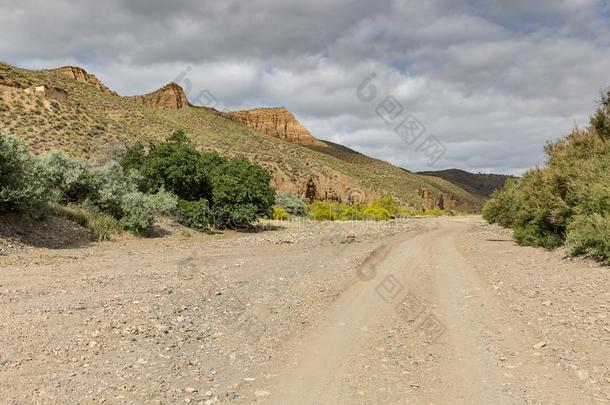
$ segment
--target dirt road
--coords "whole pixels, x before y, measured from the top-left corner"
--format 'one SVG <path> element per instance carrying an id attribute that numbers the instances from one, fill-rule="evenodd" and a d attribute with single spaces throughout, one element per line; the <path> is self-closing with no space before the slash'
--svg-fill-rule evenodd
<path id="1" fill-rule="evenodd" d="M 516 403 L 573 404 L 610 402 L 610 303 L 608 270 L 585 260 L 564 260 L 561 253 L 518 247 L 511 240 L 507 231 L 485 224 L 478 216 L 415 220 L 371 226 L 348 224 L 309 224 L 253 235 L 129 241 L 61 251 L 36 250 L 17 257 L 0 257 L 0 392 L 6 403 L 256 403 L 299 404 L 412 403 L 443 404 Z"/>
<path id="2" fill-rule="evenodd" d="M 410 236 L 400 235 L 375 252 L 360 268 L 361 279 L 332 305 L 316 328 L 298 343 L 294 360 L 280 375 L 277 403 L 301 403 L 305 404 L 379 402 L 510 404 L 530 401 L 540 403 L 580 403 L 585 401 L 576 382 L 556 366 L 553 360 L 542 356 L 546 343 L 543 336 L 513 317 L 490 292 L 458 247 L 459 240 L 469 228 L 470 220 L 443 221 L 437 229 Z M 380 384 L 369 381 L 383 369 L 384 346 L 380 343 L 389 330 L 401 331 L 391 335 L 394 345 L 401 345 L 406 359 L 413 352 L 424 352 L 432 364 L 412 383 L 413 377 L 407 373 L 382 373 Z M 405 387 L 415 389 L 413 393 L 403 392 Z"/>

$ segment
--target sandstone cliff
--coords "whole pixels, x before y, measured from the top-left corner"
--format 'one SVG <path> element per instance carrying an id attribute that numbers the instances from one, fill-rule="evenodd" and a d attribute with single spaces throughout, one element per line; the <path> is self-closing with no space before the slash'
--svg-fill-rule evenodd
<path id="1" fill-rule="evenodd" d="M 259 108 L 255 109 L 230 112 L 223 115 L 232 120 L 262 133 L 295 143 L 307 145 L 325 146 L 325 144 L 312 136 L 306 128 L 296 119 L 294 115 L 284 108 Z"/>
<path id="2" fill-rule="evenodd" d="M 87 72 L 83 69 L 79 67 L 71 66 L 64 66 L 59 68 L 55 69 L 55 71 L 61 74 L 68 76 L 77 81 L 90 84 L 94 86 L 98 89 L 102 91 L 116 95 L 117 93 L 111 90 L 107 87 L 94 75 Z"/>
<path id="3" fill-rule="evenodd" d="M 152 107 L 159 107 L 169 109 L 179 109 L 190 106 L 186 95 L 182 87 L 175 83 L 169 83 L 158 90 L 148 94 L 134 97 L 142 102 L 144 105 Z"/>

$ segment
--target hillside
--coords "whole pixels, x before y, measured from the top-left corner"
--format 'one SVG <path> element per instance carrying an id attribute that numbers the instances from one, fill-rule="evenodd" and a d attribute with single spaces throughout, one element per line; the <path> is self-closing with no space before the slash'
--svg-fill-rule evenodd
<path id="1" fill-rule="evenodd" d="M 131 97 L 121 97 L 101 83 L 95 76 L 75 67 L 69 67 L 56 70 L 31 71 L 0 64 L 0 131 L 23 138 L 36 154 L 58 148 L 74 156 L 100 162 L 115 158 L 129 145 L 139 141 L 146 143 L 161 140 L 178 127 L 183 129 L 198 148 L 212 149 L 229 156 L 242 155 L 265 166 L 273 175 L 273 186 L 282 191 L 293 191 L 304 195 L 308 184 L 314 184 L 316 198 L 358 202 L 369 202 L 384 195 L 390 195 L 413 207 L 421 207 L 420 189 L 455 202 L 450 208 L 473 210 L 480 208 L 480 198 L 444 180 L 417 175 L 334 144 L 313 139 L 305 145 L 297 144 L 287 137 L 277 136 L 283 133 L 265 133 L 269 126 L 249 128 L 243 112 L 225 114 L 210 108 L 191 106 L 179 85 L 171 84 L 147 95 Z M 298 121 L 289 128 L 303 127 Z"/>
<path id="2" fill-rule="evenodd" d="M 437 177 L 452 183 L 473 194 L 485 197 L 489 197 L 494 191 L 502 188 L 508 179 L 514 178 L 514 176 L 482 173 L 477 173 L 477 174 L 458 169 L 448 169 L 446 170 L 417 172 L 418 175 Z"/>

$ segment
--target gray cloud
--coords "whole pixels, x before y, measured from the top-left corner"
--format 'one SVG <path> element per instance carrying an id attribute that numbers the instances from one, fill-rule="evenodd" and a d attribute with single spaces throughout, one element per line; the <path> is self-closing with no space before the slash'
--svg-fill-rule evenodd
<path id="1" fill-rule="evenodd" d="M 209 90 L 229 109 L 282 105 L 294 112 L 316 136 L 346 145 L 413 170 L 430 169 L 424 156 L 401 142 L 390 126 L 375 114 L 376 105 L 391 94 L 447 146 L 447 152 L 436 168 L 453 166 L 473 170 L 521 173 L 524 169 L 543 162 L 542 147 L 545 142 L 566 133 L 573 125 L 585 125 L 600 89 L 609 84 L 610 60 L 610 7 L 602 0 L 436 0 L 424 2 L 413 0 L 314 0 L 307 2 L 293 0 L 213 1 L 109 0 L 104 2 L 82 1 L 0 0 L 0 56 L 11 64 L 35 68 L 77 63 L 98 75 L 108 85 L 123 94 L 136 94 L 150 91 L 174 79 L 189 67 L 190 97 L 194 101 L 201 90 Z M 356 97 L 356 87 L 370 72 L 376 72 L 377 100 L 365 104 Z"/>

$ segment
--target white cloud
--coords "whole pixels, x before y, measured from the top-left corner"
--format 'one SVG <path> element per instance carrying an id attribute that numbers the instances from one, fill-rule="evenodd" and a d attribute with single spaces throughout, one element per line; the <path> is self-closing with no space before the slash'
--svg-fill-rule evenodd
<path id="1" fill-rule="evenodd" d="M 89 69 L 121 94 L 130 95 L 152 91 L 186 72 L 192 100 L 203 90 L 210 90 L 224 107 L 233 109 L 275 105 L 287 106 L 317 136 L 349 146 L 414 170 L 429 169 L 425 157 L 400 141 L 393 129 L 374 113 L 376 105 L 387 95 L 392 95 L 446 145 L 448 151 L 436 166 L 518 173 L 543 161 L 543 143 L 564 134 L 574 125 L 585 125 L 600 89 L 610 83 L 610 7 L 602 0 L 435 0 L 424 2 L 413 0 L 318 0 L 306 2 L 294 0 L 213 1 L 109 0 L 103 3 L 86 0 L 82 2 L 29 0 L 17 2 L 0 0 L 0 53 L 9 63 L 30 68 L 77 64 Z M 356 97 L 356 88 L 369 73 L 375 72 L 376 101 L 364 103 Z"/>

